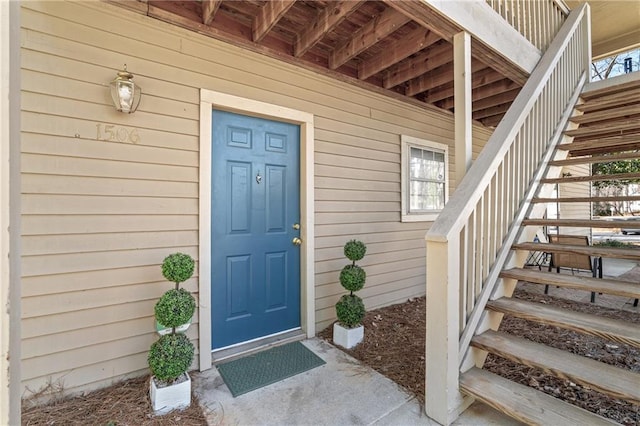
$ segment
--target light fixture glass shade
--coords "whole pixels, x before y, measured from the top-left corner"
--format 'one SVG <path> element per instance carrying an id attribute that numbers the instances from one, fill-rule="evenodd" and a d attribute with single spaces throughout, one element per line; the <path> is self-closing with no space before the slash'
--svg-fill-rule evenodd
<path id="1" fill-rule="evenodd" d="M 141 89 L 132 81 L 133 75 L 126 70 L 126 64 L 124 70 L 118 71 L 117 76 L 110 84 L 111 94 L 116 110 L 126 113 L 133 113 L 138 107 L 141 97 Z"/>

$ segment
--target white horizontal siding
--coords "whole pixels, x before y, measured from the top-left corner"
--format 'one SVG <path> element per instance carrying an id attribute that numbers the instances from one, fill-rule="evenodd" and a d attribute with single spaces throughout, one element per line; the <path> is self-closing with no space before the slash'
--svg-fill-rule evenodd
<path id="1" fill-rule="evenodd" d="M 153 339 L 153 304 L 170 285 L 160 275 L 160 263 L 167 254 L 180 250 L 198 258 L 198 188 L 209 183 L 198 181 L 199 89 L 205 88 L 312 113 L 315 121 L 316 327 L 323 328 L 336 317 L 333 306 L 343 292 L 337 276 L 345 261 L 341 248 L 348 239 L 357 238 L 368 244 L 368 253 L 361 263 L 369 277 L 361 294 L 368 308 L 399 302 L 425 293 L 425 260 L 424 235 L 430 223 L 400 223 L 400 134 L 453 145 L 453 115 L 415 106 L 340 82 L 101 2 L 24 2 L 22 6 L 22 94 L 23 356 L 24 386 L 34 390 L 59 379 L 69 392 L 101 386 L 116 377 L 146 372 L 146 354 Z M 144 92 L 139 110 L 130 116 L 113 111 L 107 85 L 125 62 Z M 107 126 L 136 131 L 139 141 L 98 140 Z M 491 132 L 475 127 L 474 155 Z M 197 296 L 198 276 L 184 284 Z M 188 333 L 197 345 L 198 317 Z M 454 152 L 450 153 L 450 176 L 453 172 Z"/>
<path id="2" fill-rule="evenodd" d="M 582 203 L 558 203 L 559 210 L 558 217 L 561 219 L 591 219 L 591 205 L 587 202 Z M 590 182 L 578 182 L 567 184 L 559 184 L 559 197 L 563 198 L 574 197 L 590 197 Z M 574 177 L 583 176 L 589 176 L 590 172 L 590 165 L 586 164 L 582 165 L 568 166 L 563 168 L 563 174 Z M 577 235 L 584 235 L 591 236 L 591 228 L 564 227 L 560 227 L 560 234 Z"/>

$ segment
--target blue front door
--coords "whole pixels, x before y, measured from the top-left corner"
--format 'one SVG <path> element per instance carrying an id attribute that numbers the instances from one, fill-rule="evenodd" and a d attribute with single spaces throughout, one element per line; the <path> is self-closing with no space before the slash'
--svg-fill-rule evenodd
<path id="1" fill-rule="evenodd" d="M 211 227 L 212 231 L 211 274 L 212 350 L 300 327 L 300 248 L 291 241 L 301 235 L 297 225 L 300 223 L 299 191 L 299 126 L 215 110 L 212 117 L 212 183 Z"/>

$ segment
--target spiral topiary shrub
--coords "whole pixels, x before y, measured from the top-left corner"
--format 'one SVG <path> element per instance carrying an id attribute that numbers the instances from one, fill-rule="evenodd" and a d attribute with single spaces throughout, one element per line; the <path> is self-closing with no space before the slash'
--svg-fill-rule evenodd
<path id="1" fill-rule="evenodd" d="M 162 275 L 169 281 L 176 283 L 176 289 L 178 289 L 179 283 L 186 281 L 194 274 L 195 262 L 192 257 L 186 254 L 178 252 L 170 255 L 165 258 L 162 264 Z"/>
<path id="2" fill-rule="evenodd" d="M 361 298 L 355 295 L 343 295 L 336 305 L 336 312 L 339 320 L 342 325 L 348 328 L 353 328 L 359 326 L 364 318 L 366 312 L 364 304 Z"/>
<path id="3" fill-rule="evenodd" d="M 344 255 L 353 262 L 347 265 L 341 270 L 340 277 L 340 282 L 343 287 L 350 292 L 348 295 L 343 295 L 336 305 L 336 313 L 339 323 L 347 328 L 353 328 L 360 325 L 365 315 L 365 308 L 362 299 L 353 293 L 363 288 L 366 280 L 366 272 L 359 266 L 355 262 L 362 259 L 366 253 L 366 248 L 365 244 L 357 240 L 349 240 L 344 247 Z"/>
<path id="4" fill-rule="evenodd" d="M 172 383 L 190 368 L 194 354 L 194 347 L 192 343 L 185 334 L 180 334 L 172 333 L 163 336 L 151 345 L 148 357 L 148 364 L 153 375 L 158 379 L 164 382 Z"/>
<path id="5" fill-rule="evenodd" d="M 154 310 L 157 321 L 165 327 L 177 327 L 190 321 L 195 311 L 196 303 L 192 294 L 184 289 L 172 289 L 163 294 L 163 295 L 156 304 Z"/>

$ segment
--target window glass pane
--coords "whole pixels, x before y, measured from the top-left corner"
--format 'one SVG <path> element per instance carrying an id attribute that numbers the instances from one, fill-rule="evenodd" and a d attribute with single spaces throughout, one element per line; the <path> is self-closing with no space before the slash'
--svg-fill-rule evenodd
<path id="1" fill-rule="evenodd" d="M 410 164 L 411 174 L 411 178 L 424 178 L 424 164 L 423 151 L 420 149 L 411 147 L 411 151 Z"/>
<path id="2" fill-rule="evenodd" d="M 405 147 L 409 150 L 409 159 L 408 169 L 409 175 L 407 192 L 405 196 L 404 202 L 408 202 L 407 213 L 426 213 L 438 211 L 443 209 L 445 201 L 446 179 L 446 152 L 438 150 L 413 146 L 409 146 Z"/>
<path id="3" fill-rule="evenodd" d="M 410 187 L 410 211 L 441 210 L 444 206 L 444 200 L 445 188 L 444 183 L 436 182 L 430 182 L 412 181 Z"/>
<path id="4" fill-rule="evenodd" d="M 434 152 L 413 147 L 411 147 L 410 168 L 410 178 L 412 179 L 445 180 L 444 172 L 445 174 L 444 153 Z"/>

